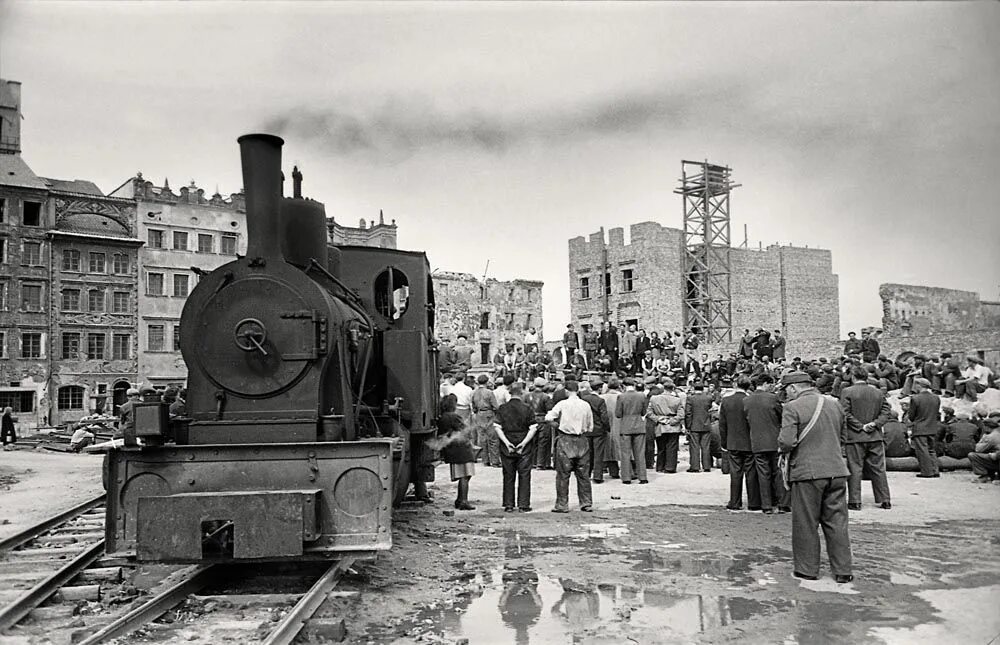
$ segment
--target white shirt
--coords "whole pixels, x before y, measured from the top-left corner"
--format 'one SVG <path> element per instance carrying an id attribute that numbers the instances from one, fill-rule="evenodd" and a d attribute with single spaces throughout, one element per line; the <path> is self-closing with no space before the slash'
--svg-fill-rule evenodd
<path id="1" fill-rule="evenodd" d="M 494 394 L 497 401 L 498 406 L 503 404 L 509 402 L 511 398 L 508 390 L 505 385 L 500 385 L 494 389 Z"/>
<path id="2" fill-rule="evenodd" d="M 537 333 L 532 335 L 530 332 L 525 334 L 524 339 L 524 344 L 538 344 L 538 337 Z"/>
<path id="3" fill-rule="evenodd" d="M 975 381 L 984 386 L 988 386 L 989 382 L 989 375 L 991 374 L 991 370 L 983 365 L 976 364 L 963 370 L 963 377 Z"/>
<path id="4" fill-rule="evenodd" d="M 457 400 L 456 405 L 459 408 L 470 409 L 471 407 L 473 389 L 469 387 L 463 382 L 459 382 L 451 387 L 451 391 L 450 393 L 455 395 Z"/>
<path id="5" fill-rule="evenodd" d="M 593 430 L 593 414 L 590 404 L 580 399 L 576 393 L 568 392 L 569 398 L 563 400 L 556 404 L 553 409 L 546 414 L 546 420 L 551 421 L 559 420 L 559 431 L 571 435 L 580 435 Z"/>

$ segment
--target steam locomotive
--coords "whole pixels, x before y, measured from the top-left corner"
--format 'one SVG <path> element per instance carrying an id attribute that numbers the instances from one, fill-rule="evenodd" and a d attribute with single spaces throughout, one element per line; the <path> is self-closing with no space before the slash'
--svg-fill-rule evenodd
<path id="1" fill-rule="evenodd" d="M 419 489 L 434 476 L 424 439 L 435 432 L 437 412 L 437 356 L 433 343 L 434 295 L 428 260 L 423 253 L 378 248 L 328 245 L 324 205 L 301 196 L 301 173 L 293 172 L 293 197 L 283 197 L 282 139 L 262 133 L 239 137 L 246 202 L 248 246 L 246 255 L 203 275 L 185 303 L 181 319 L 180 349 L 188 368 L 187 420 L 170 421 L 164 403 L 138 403 L 135 409 L 135 427 L 108 459 L 106 552 L 155 562 L 197 562 L 317 560 L 343 556 L 366 557 L 391 546 L 391 512 L 412 481 Z"/>

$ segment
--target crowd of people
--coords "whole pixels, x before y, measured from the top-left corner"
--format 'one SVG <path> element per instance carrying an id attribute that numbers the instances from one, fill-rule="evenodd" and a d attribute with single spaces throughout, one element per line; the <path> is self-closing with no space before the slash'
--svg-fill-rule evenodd
<path id="1" fill-rule="evenodd" d="M 556 499 L 552 512 L 569 513 L 569 481 L 575 477 L 581 512 L 592 511 L 592 486 L 617 478 L 625 485 L 649 483 L 649 472 L 676 474 L 682 437 L 687 441 L 690 473 L 706 473 L 719 466 L 730 475 L 729 511 L 745 509 L 769 514 L 792 512 L 796 576 L 814 579 L 819 567 L 818 527 L 823 526 L 834 576 L 843 583 L 851 578 L 847 512 L 862 509 L 862 478 L 870 478 L 877 508 L 893 508 L 886 472 L 887 446 L 902 441 L 916 457 L 920 477 L 939 477 L 939 453 L 968 459 L 979 481 L 1000 477 L 1000 409 L 976 408 L 957 417 L 942 396 L 972 402 L 997 383 L 993 374 L 978 356 L 967 357 L 964 369 L 951 354 L 890 360 L 869 333 L 851 334 L 840 357 L 788 360 L 782 334 L 747 330 L 729 357 L 699 354 L 697 335 L 665 334 L 666 343 L 656 334 L 608 326 L 598 334 L 587 331 L 582 344 L 570 324 L 560 352 L 566 361 L 534 363 L 537 346 L 493 364 L 491 371 L 472 378 L 463 360 L 442 360 L 442 428 L 449 438 L 441 454 L 459 485 L 456 509 L 471 509 L 468 486 L 477 462 L 503 469 L 502 507 L 509 512 L 531 510 L 531 470 L 555 469 Z"/>

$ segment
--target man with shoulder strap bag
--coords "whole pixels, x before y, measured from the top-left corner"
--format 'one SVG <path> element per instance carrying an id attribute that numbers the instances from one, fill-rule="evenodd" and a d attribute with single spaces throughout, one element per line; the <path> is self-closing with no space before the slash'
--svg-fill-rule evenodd
<path id="1" fill-rule="evenodd" d="M 810 580 L 818 580 L 820 563 L 820 547 L 818 528 L 822 527 L 833 576 L 837 583 L 852 582 L 852 558 L 848 528 L 847 485 L 848 470 L 842 457 L 841 432 L 844 421 L 843 409 L 835 399 L 821 395 L 815 388 L 808 374 L 801 372 L 789 372 L 782 377 L 781 384 L 786 393 L 787 400 L 782 413 L 782 427 L 778 438 L 779 450 L 782 454 L 782 474 L 791 489 L 794 576 Z"/>

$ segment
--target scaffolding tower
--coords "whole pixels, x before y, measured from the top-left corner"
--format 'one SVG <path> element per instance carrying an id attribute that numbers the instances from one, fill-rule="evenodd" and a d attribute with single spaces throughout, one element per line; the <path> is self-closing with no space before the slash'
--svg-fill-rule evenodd
<path id="1" fill-rule="evenodd" d="M 679 187 L 673 192 L 681 195 L 683 200 L 684 246 L 685 269 L 683 323 L 686 331 L 704 335 L 706 343 L 732 342 L 732 303 L 730 286 L 730 191 L 740 185 L 732 183 L 730 167 L 701 162 L 682 160 L 682 174 Z"/>

